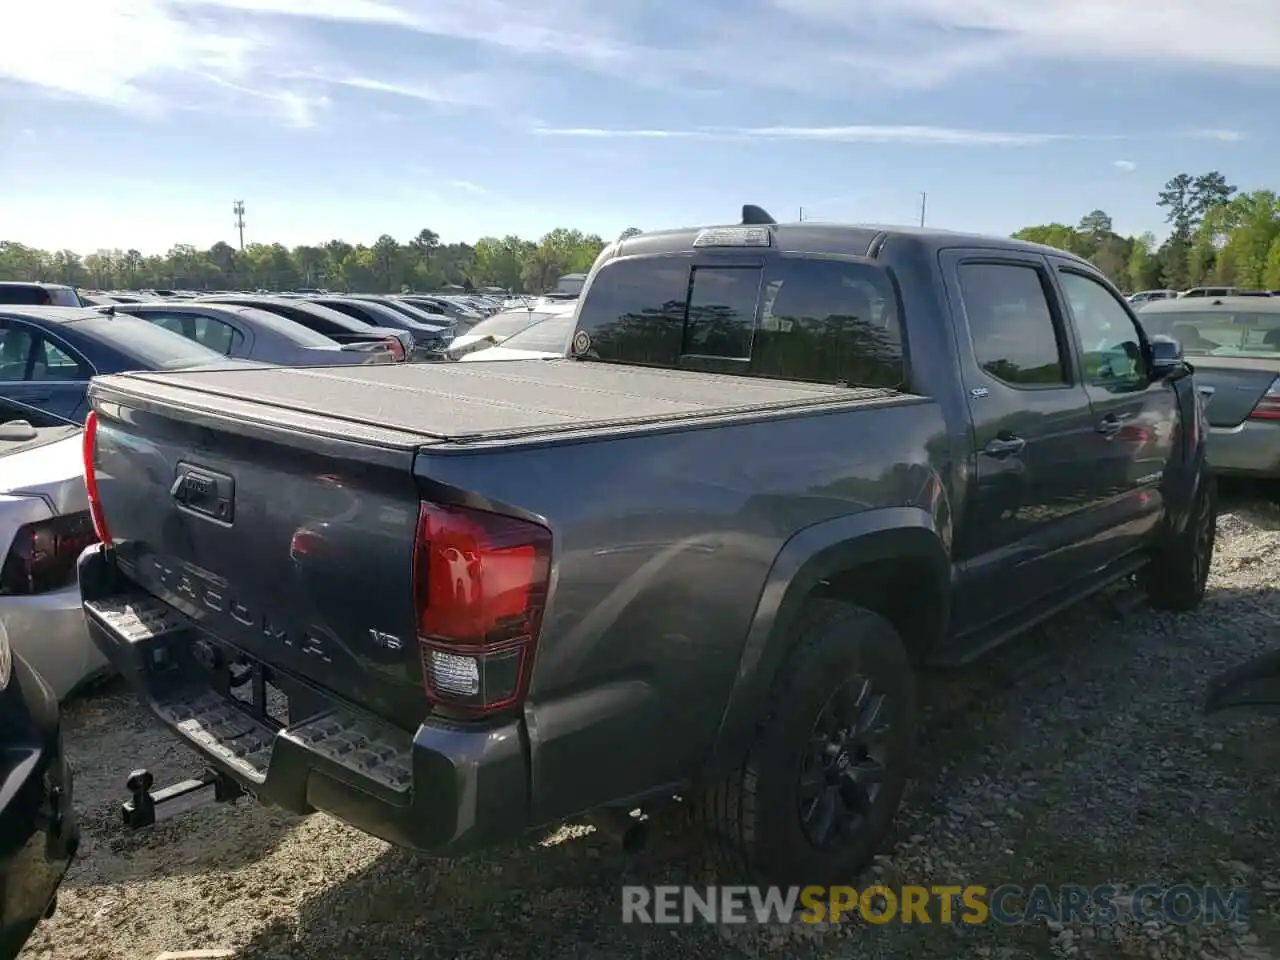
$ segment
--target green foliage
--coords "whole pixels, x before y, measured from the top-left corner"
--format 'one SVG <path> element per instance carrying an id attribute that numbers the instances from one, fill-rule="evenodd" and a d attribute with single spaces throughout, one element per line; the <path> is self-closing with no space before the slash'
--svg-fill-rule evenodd
<path id="1" fill-rule="evenodd" d="M 1171 234 L 1159 247 L 1151 233 L 1131 238 L 1114 233 L 1110 216 L 1098 209 L 1084 216 L 1076 228 L 1056 223 L 1022 228 L 1014 237 L 1052 246 L 1087 258 L 1124 290 L 1163 288 L 1181 289 L 1204 285 L 1227 285 L 1245 288 L 1280 289 L 1280 197 L 1268 189 L 1241 194 L 1218 170 L 1195 176 L 1183 172 L 1170 179 L 1158 195 L 1157 204 L 1165 210 Z"/>
<path id="2" fill-rule="evenodd" d="M 222 241 L 205 250 L 181 243 L 162 256 L 144 256 L 137 250 L 99 250 L 82 257 L 71 250 L 46 251 L 0 240 L 0 279 L 61 281 L 88 288 L 288 289 L 303 285 L 362 292 L 429 290 L 452 284 L 469 289 L 492 286 L 515 292 L 540 292 L 552 288 L 560 275 L 588 271 L 605 245 L 601 237 L 559 227 L 535 242 L 515 236 L 481 238 L 474 244 L 442 244 L 436 232 L 425 228 L 404 245 L 385 233 L 370 246 L 335 240 L 288 249 L 280 244 L 249 244 L 242 253 Z M 1085 214 L 1076 227 L 1055 223 L 1024 227 L 1013 236 L 1085 256 L 1124 290 L 1216 284 L 1280 290 L 1280 195 L 1265 189 L 1241 194 L 1218 170 L 1197 175 L 1181 173 L 1171 178 L 1157 196 L 1171 232 L 1160 246 L 1152 235 L 1124 236 L 1114 232 L 1112 218 L 1099 208 Z M 628 227 L 619 240 L 640 232 Z"/>
<path id="3" fill-rule="evenodd" d="M 91 289 L 247 289 L 286 290 L 302 286 L 357 292 L 394 292 L 438 289 L 450 284 L 469 289 L 494 286 L 515 292 L 540 292 L 551 288 L 562 274 L 588 271 L 605 244 L 601 237 L 559 227 L 534 242 L 515 237 L 484 237 L 475 244 L 442 244 L 434 230 L 423 229 L 405 245 L 385 233 L 370 246 L 337 240 L 289 249 L 280 244 L 249 243 L 242 252 L 221 241 L 204 251 L 181 243 L 162 256 L 145 256 L 137 250 L 99 250 L 82 257 L 71 250 L 45 251 L 11 241 L 0 241 L 0 280 L 39 280 L 68 283 Z"/>

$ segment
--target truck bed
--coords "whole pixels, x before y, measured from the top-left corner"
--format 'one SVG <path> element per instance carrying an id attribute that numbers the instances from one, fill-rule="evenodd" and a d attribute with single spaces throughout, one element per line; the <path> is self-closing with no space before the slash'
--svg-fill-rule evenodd
<path id="1" fill-rule="evenodd" d="M 588 362 L 567 359 L 458 364 L 444 363 L 312 368 L 266 368 L 132 373 L 98 379 L 100 389 L 211 414 L 391 447 L 526 440 L 611 429 L 730 419 L 754 415 L 787 415 L 812 407 L 845 408 L 895 396 L 895 391 L 834 386 Z"/>

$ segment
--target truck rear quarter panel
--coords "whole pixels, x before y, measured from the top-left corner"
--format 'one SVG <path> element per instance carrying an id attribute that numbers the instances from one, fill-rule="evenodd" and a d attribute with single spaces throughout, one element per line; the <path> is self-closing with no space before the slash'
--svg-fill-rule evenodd
<path id="1" fill-rule="evenodd" d="M 767 577 L 783 547 L 799 530 L 887 505 L 937 509 L 937 476 L 947 453 L 946 431 L 938 406 L 922 398 L 903 396 L 849 411 L 815 411 L 791 417 L 589 441 L 482 451 L 425 449 L 414 464 L 422 495 L 516 510 L 547 524 L 554 534 L 553 587 L 538 649 L 525 715 L 532 758 L 532 811 L 535 822 L 546 822 L 694 776 L 713 747 Z"/>

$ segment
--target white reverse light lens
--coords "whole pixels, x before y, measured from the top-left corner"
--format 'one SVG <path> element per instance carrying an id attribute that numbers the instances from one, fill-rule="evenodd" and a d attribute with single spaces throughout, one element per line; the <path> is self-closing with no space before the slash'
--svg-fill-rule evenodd
<path id="1" fill-rule="evenodd" d="M 432 651 L 430 655 L 430 673 L 433 686 L 440 692 L 460 696 L 476 696 L 480 690 L 480 679 L 478 663 L 475 658 L 439 651 Z"/>

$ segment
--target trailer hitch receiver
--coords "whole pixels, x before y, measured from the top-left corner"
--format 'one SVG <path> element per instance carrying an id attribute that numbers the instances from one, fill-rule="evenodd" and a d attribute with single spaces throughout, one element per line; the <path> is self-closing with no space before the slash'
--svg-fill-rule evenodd
<path id="1" fill-rule="evenodd" d="M 201 777 L 186 780 L 154 791 L 154 776 L 145 769 L 139 769 L 132 772 L 125 783 L 131 798 L 121 805 L 122 820 L 129 829 L 136 830 L 151 826 L 156 822 L 199 807 L 211 802 L 230 802 L 245 794 L 244 790 L 232 779 L 214 770 L 207 770 Z"/>

